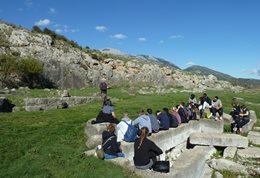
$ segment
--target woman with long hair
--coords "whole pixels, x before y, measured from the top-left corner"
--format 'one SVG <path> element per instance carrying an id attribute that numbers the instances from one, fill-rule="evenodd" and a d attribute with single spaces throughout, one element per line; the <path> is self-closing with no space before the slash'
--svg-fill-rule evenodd
<path id="1" fill-rule="evenodd" d="M 152 141 L 147 138 L 149 131 L 147 127 L 142 127 L 141 130 L 140 137 L 135 141 L 134 146 L 134 163 L 136 168 L 139 169 L 150 169 L 153 165 L 156 160 L 156 156 L 157 156 L 163 153 L 161 149 Z"/>

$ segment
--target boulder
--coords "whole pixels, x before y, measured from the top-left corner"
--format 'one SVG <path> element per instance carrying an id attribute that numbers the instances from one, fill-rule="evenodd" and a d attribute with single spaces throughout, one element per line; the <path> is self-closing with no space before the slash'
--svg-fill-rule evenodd
<path id="1" fill-rule="evenodd" d="M 104 130 L 106 130 L 107 127 L 109 123 L 108 122 L 95 124 L 91 124 L 91 121 L 95 120 L 95 117 L 94 119 L 90 119 L 86 124 L 85 129 L 85 133 L 87 137 L 90 137 L 94 135 L 101 135 Z"/>
<path id="2" fill-rule="evenodd" d="M 208 164 L 205 164 L 203 178 L 212 178 L 213 170 L 213 169 L 208 166 Z"/>
<path id="3" fill-rule="evenodd" d="M 102 143 L 102 135 L 94 135 L 90 137 L 89 137 L 86 142 L 86 146 L 89 148 L 92 148 L 98 145 L 101 145 Z"/>
<path id="4" fill-rule="evenodd" d="M 219 172 L 217 171 L 214 173 L 215 177 L 216 178 L 223 178 L 223 175 Z"/>
<path id="5" fill-rule="evenodd" d="M 253 144 L 260 145 L 260 132 L 251 131 L 248 133 L 248 137 L 249 141 L 253 143 Z"/>
<path id="6" fill-rule="evenodd" d="M 242 149 L 238 149 L 237 154 L 240 158 L 245 159 L 260 159 L 260 148 L 256 147 L 247 147 L 249 148 Z"/>
<path id="7" fill-rule="evenodd" d="M 224 149 L 223 158 L 234 158 L 235 155 L 237 151 L 237 148 L 235 147 L 228 147 Z"/>
<path id="8" fill-rule="evenodd" d="M 87 156 L 95 156 L 96 152 L 96 150 L 95 149 L 91 149 L 91 150 L 86 151 L 83 153 Z"/>
<path id="9" fill-rule="evenodd" d="M 250 119 L 249 123 L 248 123 L 242 127 L 242 131 L 245 132 L 249 132 L 251 129 L 252 131 L 252 129 L 254 125 L 257 121 L 257 118 L 255 112 L 256 111 L 250 110 Z"/>

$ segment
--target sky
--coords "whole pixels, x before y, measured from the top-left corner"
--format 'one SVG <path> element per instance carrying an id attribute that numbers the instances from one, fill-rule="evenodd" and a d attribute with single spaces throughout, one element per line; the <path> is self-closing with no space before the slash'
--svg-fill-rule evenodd
<path id="1" fill-rule="evenodd" d="M 144 54 L 162 58 L 169 61 L 183 69 L 193 65 L 201 65 L 230 75 L 235 77 L 260 79 L 260 0 L 72 0 L 1 0 L 0 13 L 0 19 L 3 21 L 16 24 L 29 29 L 36 25 L 42 28 L 47 28 L 51 29 L 84 47 L 88 47 L 97 49 L 110 48 L 114 48 L 130 54 Z"/>

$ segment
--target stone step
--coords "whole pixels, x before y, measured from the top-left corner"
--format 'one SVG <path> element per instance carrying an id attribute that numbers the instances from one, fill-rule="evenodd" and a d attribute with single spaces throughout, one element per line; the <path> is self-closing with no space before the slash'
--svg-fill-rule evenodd
<path id="1" fill-rule="evenodd" d="M 226 147 L 230 146 L 244 148 L 248 147 L 248 139 L 245 137 L 238 135 L 234 134 L 230 134 L 218 133 L 219 134 L 213 133 L 205 133 L 195 132 L 197 133 L 192 133 L 190 136 L 190 143 L 194 145 L 208 145 Z"/>
<path id="2" fill-rule="evenodd" d="M 239 149 L 237 150 L 237 154 L 240 158 L 245 159 L 249 159 L 251 158 L 256 159 L 260 159 L 260 148 L 256 147 L 250 147 L 243 149 Z"/>
<path id="3" fill-rule="evenodd" d="M 253 144 L 260 145 L 260 132 L 251 131 L 248 133 L 248 137 L 249 141 L 253 143 Z"/>
<path id="4" fill-rule="evenodd" d="M 253 130 L 256 131 L 260 131 L 260 127 L 254 127 Z"/>

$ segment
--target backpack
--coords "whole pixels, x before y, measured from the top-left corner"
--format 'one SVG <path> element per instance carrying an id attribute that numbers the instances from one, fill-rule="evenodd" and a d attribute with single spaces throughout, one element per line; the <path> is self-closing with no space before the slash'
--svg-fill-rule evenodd
<path id="1" fill-rule="evenodd" d="M 128 124 L 125 120 L 124 122 L 128 125 L 128 128 L 124 136 L 124 141 L 129 142 L 134 142 L 136 140 L 137 136 L 138 129 L 133 125 Z"/>

